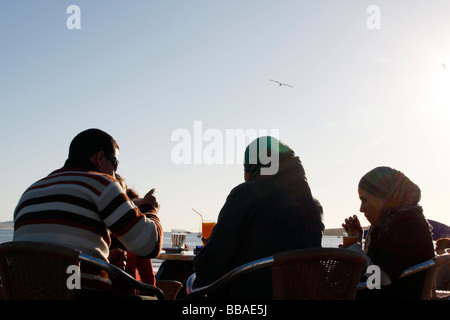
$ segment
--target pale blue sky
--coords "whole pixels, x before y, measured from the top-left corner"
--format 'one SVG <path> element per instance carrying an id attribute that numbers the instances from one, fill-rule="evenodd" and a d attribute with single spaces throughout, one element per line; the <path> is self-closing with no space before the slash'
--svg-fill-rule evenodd
<path id="1" fill-rule="evenodd" d="M 360 177 L 375 166 L 386 165 L 401 170 L 421 187 L 424 210 L 428 218 L 450 224 L 447 201 L 450 195 L 450 153 L 448 145 L 450 134 L 450 78 L 442 63 L 450 64 L 450 4 L 447 0 L 417 1 L 334 1 L 266 0 L 226 1 L 79 1 L 0 1 L 0 156 L 2 160 L 0 221 L 11 220 L 14 208 L 21 194 L 31 183 L 63 165 L 70 141 L 80 131 L 93 127 L 103 129 L 115 137 L 121 147 L 119 173 L 142 194 L 156 186 L 161 207 L 160 216 L 165 229 L 182 228 L 198 232 L 200 219 L 190 208 L 198 210 L 206 217 L 215 219 L 230 190 L 243 181 L 243 165 L 174 165 L 170 153 L 177 143 L 170 140 L 172 133 L 179 128 L 194 132 L 194 121 L 201 121 L 204 130 L 279 130 L 280 138 L 295 150 L 303 162 L 313 193 L 323 205 L 325 227 L 338 227 L 346 216 L 357 214 L 367 224 L 359 209 L 357 186 Z M 81 30 L 68 30 L 66 8 L 73 3 L 81 8 Z M 366 23 L 370 15 L 366 11 L 371 4 L 380 7 L 380 30 L 368 30 Z M 295 87 L 279 87 L 268 79 L 279 80 Z"/>

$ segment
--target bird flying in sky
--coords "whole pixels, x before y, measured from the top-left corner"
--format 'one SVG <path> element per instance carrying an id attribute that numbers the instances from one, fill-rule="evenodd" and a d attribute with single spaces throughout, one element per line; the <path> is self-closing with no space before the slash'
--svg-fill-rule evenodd
<path id="1" fill-rule="evenodd" d="M 287 86 L 292 88 L 294 87 L 288 84 L 282 83 L 278 81 L 270 79 L 269 80 L 271 81 L 279 84 L 279 86 L 284 86 L 282 85 Z"/>

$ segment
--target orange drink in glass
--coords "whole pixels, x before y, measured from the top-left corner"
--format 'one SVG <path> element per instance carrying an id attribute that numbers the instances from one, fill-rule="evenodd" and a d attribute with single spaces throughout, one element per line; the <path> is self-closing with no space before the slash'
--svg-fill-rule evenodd
<path id="1" fill-rule="evenodd" d="M 358 236 L 356 236 L 344 235 L 343 238 L 343 245 L 345 246 L 349 246 L 358 242 Z"/>
<path id="2" fill-rule="evenodd" d="M 203 238 L 206 239 L 207 239 L 210 237 L 212 230 L 216 223 L 215 221 L 202 220 L 202 238 L 203 244 L 206 244 L 204 240 L 203 242 Z"/>

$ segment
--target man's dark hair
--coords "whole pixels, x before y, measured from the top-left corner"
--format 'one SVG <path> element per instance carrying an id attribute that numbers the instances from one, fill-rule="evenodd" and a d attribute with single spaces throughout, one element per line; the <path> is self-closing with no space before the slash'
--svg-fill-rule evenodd
<path id="1" fill-rule="evenodd" d="M 104 151 L 105 153 L 113 155 L 115 153 L 115 149 L 119 149 L 117 142 L 107 133 L 101 130 L 97 129 L 88 129 L 78 134 L 72 141 L 69 148 L 69 154 L 65 166 L 70 166 L 83 167 L 87 163 L 91 156 L 100 151 Z"/>

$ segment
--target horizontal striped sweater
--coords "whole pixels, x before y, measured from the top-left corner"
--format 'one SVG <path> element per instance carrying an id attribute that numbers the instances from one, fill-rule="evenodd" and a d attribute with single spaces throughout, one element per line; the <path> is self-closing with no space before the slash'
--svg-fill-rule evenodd
<path id="1" fill-rule="evenodd" d="M 54 172 L 30 186 L 23 194 L 14 212 L 14 241 L 30 241 L 52 243 L 79 250 L 89 255 L 108 261 L 111 234 L 116 237 L 126 248 L 137 256 L 149 258 L 156 257 L 161 249 L 163 232 L 158 217 L 153 214 L 144 215 L 126 195 L 124 191 L 116 180 L 107 174 L 65 167 Z"/>

